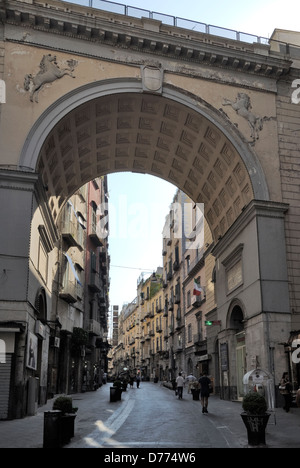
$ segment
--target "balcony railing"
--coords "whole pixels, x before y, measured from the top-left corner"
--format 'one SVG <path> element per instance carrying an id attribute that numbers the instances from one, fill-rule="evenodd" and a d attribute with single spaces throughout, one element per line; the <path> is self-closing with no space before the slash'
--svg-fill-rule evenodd
<path id="1" fill-rule="evenodd" d="M 101 289 L 101 283 L 100 278 L 98 273 L 96 272 L 91 271 L 88 285 L 91 290 L 95 292 L 99 292 Z"/>
<path id="2" fill-rule="evenodd" d="M 101 330 L 101 328 L 100 323 L 93 319 L 90 319 L 89 324 L 89 330 L 88 328 L 89 333 L 100 336 Z"/>
<path id="3" fill-rule="evenodd" d="M 160 21 L 164 24 L 189 30 L 234 40 L 250 43 L 254 43 L 269 44 L 269 39 L 268 38 L 217 26 L 204 23 L 193 20 L 187 19 L 145 9 L 106 0 L 80 0 L 79 4 L 84 6 L 101 9 L 107 11 L 118 14 L 138 18 L 146 17 Z M 73 0 L 63 0 L 67 2 Z"/>
<path id="4" fill-rule="evenodd" d="M 77 286 L 76 282 L 66 280 L 61 289 L 60 294 L 59 292 L 59 297 L 69 303 L 73 303 L 77 302 Z"/>
<path id="5" fill-rule="evenodd" d="M 105 234 L 100 232 L 100 227 L 99 225 L 92 222 L 89 225 L 88 234 L 90 238 L 93 242 L 95 246 L 100 247 L 98 246 L 103 246 L 105 243 Z"/>
<path id="6" fill-rule="evenodd" d="M 81 246 L 83 242 L 83 233 L 81 237 L 79 234 L 79 228 L 82 232 L 83 231 L 82 227 L 79 226 L 79 223 L 70 221 L 68 220 L 64 220 L 61 226 L 61 232 L 63 240 L 70 246 Z"/>

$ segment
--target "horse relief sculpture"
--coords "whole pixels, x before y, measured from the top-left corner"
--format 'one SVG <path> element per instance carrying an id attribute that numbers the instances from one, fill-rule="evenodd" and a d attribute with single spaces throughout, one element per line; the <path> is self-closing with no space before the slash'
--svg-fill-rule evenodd
<path id="1" fill-rule="evenodd" d="M 52 82 L 63 77 L 63 76 L 68 75 L 75 79 L 75 77 L 73 74 L 74 70 L 77 65 L 77 61 L 73 60 L 67 60 L 68 68 L 60 69 L 56 61 L 56 56 L 49 54 L 48 55 L 44 55 L 40 63 L 40 70 L 34 77 L 30 74 L 26 75 L 24 81 L 24 88 L 26 91 L 30 91 L 30 99 L 33 103 L 33 101 L 38 102 L 38 96 L 39 92 L 44 85 Z"/>
<path id="2" fill-rule="evenodd" d="M 252 106 L 251 107 L 250 97 L 245 93 L 238 93 L 237 97 L 235 102 L 225 98 L 222 105 L 225 106 L 230 105 L 236 112 L 239 115 L 246 119 L 250 127 L 251 131 L 251 139 L 250 144 L 254 145 L 255 141 L 259 139 L 259 133 L 263 128 L 263 123 L 266 121 L 273 120 L 275 117 L 265 117 L 267 116 L 261 117 L 257 116 L 251 112 Z"/>

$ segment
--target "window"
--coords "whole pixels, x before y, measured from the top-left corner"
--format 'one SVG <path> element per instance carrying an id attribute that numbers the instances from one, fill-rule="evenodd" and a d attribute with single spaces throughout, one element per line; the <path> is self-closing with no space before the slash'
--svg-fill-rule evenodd
<path id="1" fill-rule="evenodd" d="M 191 293 L 189 290 L 187 293 L 187 307 L 190 307 L 191 305 Z"/>
<path id="2" fill-rule="evenodd" d="M 91 204 L 92 206 L 92 228 L 93 232 L 96 232 L 97 218 L 97 206 L 95 202 L 93 200 Z"/>
<path id="3" fill-rule="evenodd" d="M 192 326 L 190 323 L 188 326 L 188 342 L 191 342 L 192 340 Z"/>
<path id="4" fill-rule="evenodd" d="M 242 262 L 243 244 L 239 244 L 233 251 L 222 263 L 225 269 L 226 278 L 227 294 L 228 294 L 243 284 L 243 266 Z"/>
<path id="5" fill-rule="evenodd" d="M 97 271 L 96 264 L 96 256 L 95 252 L 91 251 L 90 250 L 91 260 L 91 272 L 95 272 Z"/>

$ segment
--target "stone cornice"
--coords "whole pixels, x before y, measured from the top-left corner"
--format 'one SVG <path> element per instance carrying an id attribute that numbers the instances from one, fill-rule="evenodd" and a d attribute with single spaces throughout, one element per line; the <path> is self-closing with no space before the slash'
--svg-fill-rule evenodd
<path id="1" fill-rule="evenodd" d="M 283 218 L 285 213 L 288 209 L 289 205 L 285 203 L 269 201 L 252 200 L 245 208 L 240 215 L 228 230 L 223 237 L 222 236 L 214 247 L 211 252 L 214 257 L 219 257 L 225 250 L 234 240 L 243 229 L 256 217 L 262 216 L 266 217 L 279 218 L 277 217 Z"/>
<path id="2" fill-rule="evenodd" d="M 8 0 L 0 5 L 0 17 L 3 24 L 10 24 L 36 30 L 65 36 L 130 50 L 155 56 L 174 60 L 208 65 L 214 67 L 238 71 L 276 79 L 280 76 L 289 72 L 292 62 L 279 54 L 271 53 L 269 46 L 258 44 L 250 44 L 197 32 L 163 24 L 159 21 L 145 18 L 139 19 L 95 9 L 53 0 L 45 4 L 36 2 L 30 3 L 13 0 Z"/>

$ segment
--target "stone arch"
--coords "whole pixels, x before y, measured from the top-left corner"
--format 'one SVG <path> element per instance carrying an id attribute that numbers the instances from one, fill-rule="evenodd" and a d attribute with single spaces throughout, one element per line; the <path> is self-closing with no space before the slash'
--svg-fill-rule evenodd
<path id="1" fill-rule="evenodd" d="M 236 333 L 238 333 L 244 329 L 244 318 L 245 320 L 244 306 L 240 300 L 236 299 L 234 299 L 230 304 L 228 311 L 227 318 L 227 328 L 231 329 L 236 330 Z"/>
<path id="2" fill-rule="evenodd" d="M 47 305 L 45 289 L 42 286 L 38 291 L 36 295 L 35 304 L 35 309 L 39 320 L 46 321 L 47 319 Z"/>
<path id="3" fill-rule="evenodd" d="M 47 194 L 50 208 L 55 222 L 64 203 L 77 189 L 96 175 L 128 171 L 153 175 L 171 182 L 190 196 L 193 201 L 205 204 L 206 217 L 215 241 L 224 234 L 245 207 L 253 198 L 263 200 L 269 199 L 267 184 L 258 159 L 251 148 L 243 140 L 236 127 L 229 122 L 222 113 L 213 108 L 202 99 L 170 86 L 165 86 L 161 95 L 142 92 L 142 83 L 138 80 L 114 79 L 86 85 L 71 92 L 53 104 L 41 116 L 31 130 L 21 153 L 20 168 L 40 172 Z"/>

